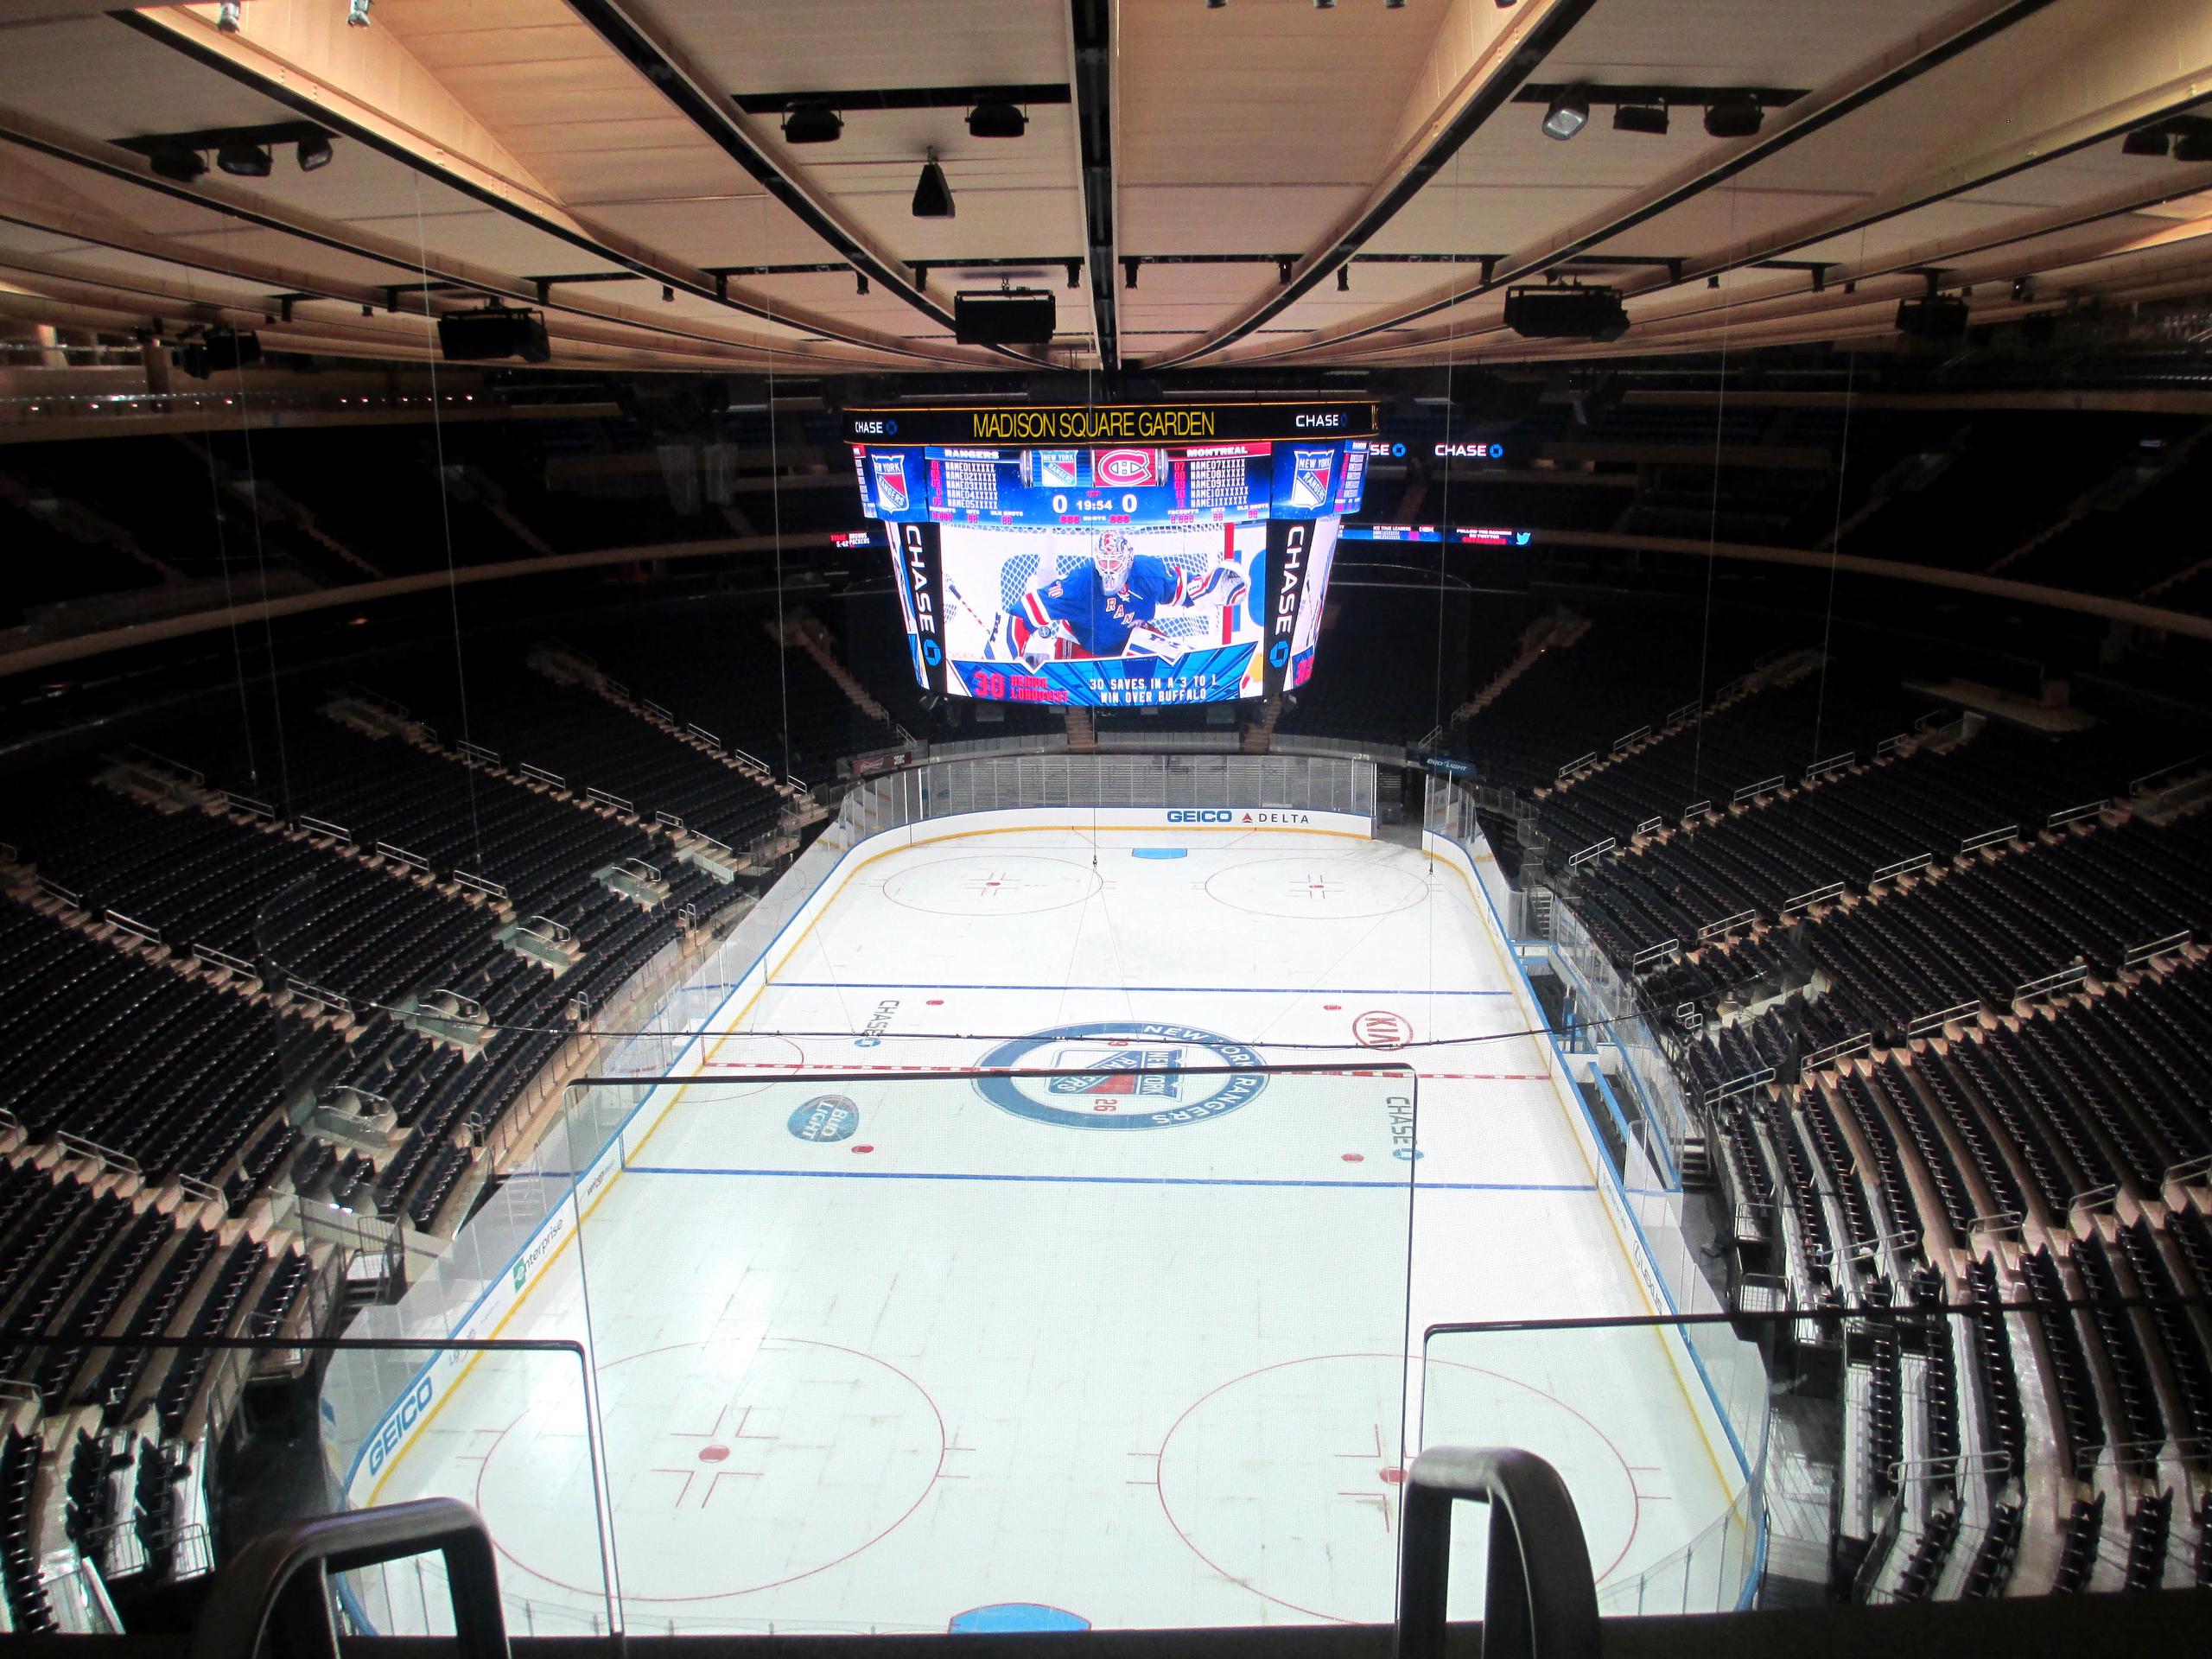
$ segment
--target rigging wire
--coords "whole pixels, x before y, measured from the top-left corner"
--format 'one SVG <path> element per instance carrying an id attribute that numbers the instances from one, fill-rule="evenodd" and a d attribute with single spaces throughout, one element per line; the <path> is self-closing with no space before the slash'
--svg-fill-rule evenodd
<path id="1" fill-rule="evenodd" d="M 1808 765 L 1823 759 L 1821 741 L 1834 622 L 1842 515 L 1855 385 L 1856 346 L 1847 354 L 1847 382 L 1838 461 L 1834 524 L 1831 537 L 1819 679 Z M 1866 232 L 1862 226 L 1859 260 L 1863 268 Z"/>
<path id="2" fill-rule="evenodd" d="M 1717 396 L 1698 687 L 1699 714 L 1694 724 L 1691 799 L 1702 798 L 1701 774 L 1702 741 L 1706 722 L 1715 572 L 1717 565 L 1717 530 L 1731 324 L 1735 296 L 1732 285 L 1723 291 L 1719 391 Z M 1738 186 L 1732 181 L 1729 191 L 1729 245 L 1735 245 Z"/>
<path id="3" fill-rule="evenodd" d="M 468 709 L 465 663 L 438 389 L 438 362 L 442 351 L 434 350 L 428 354 L 429 372 L 439 508 L 443 536 L 461 738 L 473 742 Z M 427 273 L 427 250 L 422 203 L 421 173 L 412 174 L 418 237 L 418 260 L 426 320 L 430 317 L 429 282 Z M 479 874 L 485 874 L 474 766 L 462 767 L 470 818 L 472 845 Z"/>

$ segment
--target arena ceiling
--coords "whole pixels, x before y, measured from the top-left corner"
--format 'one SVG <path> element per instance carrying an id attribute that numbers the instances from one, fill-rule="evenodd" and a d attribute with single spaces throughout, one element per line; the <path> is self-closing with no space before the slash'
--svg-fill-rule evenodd
<path id="1" fill-rule="evenodd" d="M 0 0 L 0 331 L 16 338 L 175 338 L 213 324 L 257 329 L 264 348 L 372 360 L 435 356 L 434 315 L 496 299 L 543 308 L 556 365 L 626 370 L 715 367 L 812 374 L 958 370 L 1359 369 L 1892 340 L 1901 299 L 1963 296 L 1977 324 L 2212 291 L 2212 8 L 2197 0 L 245 0 L 236 30 L 213 3 L 118 10 L 81 0 Z M 1502 321 L 1508 289 L 1556 281 L 1617 288 L 1630 324 L 1617 341 L 1524 340 Z M 1052 292 L 1059 331 L 1047 348 L 957 345 L 954 294 L 1013 286 Z M 229 134 L 272 141 L 265 177 L 176 165 Z M 1756 132 L 1710 137 L 1707 107 L 1748 92 L 1761 106 Z M 788 143 L 785 111 L 798 103 L 836 112 L 835 142 Z M 928 158 L 941 165 L 954 215 L 917 218 L 912 198 Z M 972 108 L 1011 102 L 1027 118 L 1020 137 L 972 136 Z M 1542 130 L 1556 96 L 1588 105 L 1588 124 L 1566 142 Z M 300 123 L 331 135 L 327 165 L 296 166 Z M 1667 111 L 1664 132 L 1616 129 L 1622 104 Z"/>

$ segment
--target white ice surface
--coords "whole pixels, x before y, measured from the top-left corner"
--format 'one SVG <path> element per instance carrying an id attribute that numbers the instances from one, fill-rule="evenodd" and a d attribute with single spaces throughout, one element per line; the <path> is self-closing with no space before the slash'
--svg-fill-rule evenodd
<path id="1" fill-rule="evenodd" d="M 1547 1068 L 1502 940 L 1456 874 L 1402 847 L 1321 836 L 1020 831 L 899 849 L 862 868 L 758 1000 L 721 1010 L 706 1065 L 499 1334 L 588 1338 L 597 1366 L 614 1558 L 631 1629 L 938 1629 L 979 1605 L 1041 1603 L 1103 1626 L 1188 1626 L 1390 1616 L 1402 1444 L 1517 1444 L 1548 1456 L 1569 1479 L 1602 1584 L 1618 1584 L 1666 1560 L 1722 1513 L 1719 1475 L 1657 1337 L 1649 1332 L 1497 1334 L 1439 1341 L 1422 1368 L 1417 1332 L 1430 1322 L 1648 1313 Z M 479 1363 L 384 1481 L 378 1502 L 443 1491 L 478 1503 L 493 1527 L 515 1629 L 585 1629 L 606 1613 L 581 1393 L 572 1363 L 500 1355 Z M 1151 1051 L 1144 1096 L 1018 1080 L 1025 1116 L 938 1070 L 977 1066 L 1011 1039 L 1072 1026 L 1114 1027 L 1020 1050 L 1023 1066 L 1103 1065 L 1113 1052 Z M 1274 1074 L 1233 1110 L 1154 1128 L 1084 1122 L 1223 1098 L 1233 1076 L 1162 1074 L 1159 1050 L 1179 1047 L 1185 1066 L 1223 1064 L 1203 1042 L 1160 1027 L 1212 1034 L 1332 1075 Z M 858 1110 L 849 1139 L 810 1142 L 791 1132 L 793 1109 L 827 1094 Z M 1478 1608 L 1484 1527 L 1477 1509 L 1458 1524 L 1454 1610 Z M 1393 1054 L 1357 1046 L 1394 1016 L 1414 1039 L 1491 1039 Z M 395 1582 L 395 1624 L 415 1624 L 421 1597 Z"/>

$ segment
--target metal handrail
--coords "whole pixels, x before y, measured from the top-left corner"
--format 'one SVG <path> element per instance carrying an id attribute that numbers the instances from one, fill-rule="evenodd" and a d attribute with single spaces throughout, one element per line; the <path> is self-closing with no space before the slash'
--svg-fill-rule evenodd
<path id="1" fill-rule="evenodd" d="M 192 1659 L 254 1659 L 267 1643 L 280 1653 L 308 1659 L 337 1659 L 340 1646 L 325 1576 L 435 1550 L 445 1560 L 457 1650 L 463 1659 L 505 1659 L 509 1652 L 492 1538 L 475 1508 L 451 1497 L 431 1498 L 312 1519 L 266 1532 L 251 1540 L 216 1576 L 205 1601 L 189 1651 Z"/>
<path id="2" fill-rule="evenodd" d="M 1521 1449 L 1440 1447 L 1421 1452 L 1408 1471 L 1402 1522 L 1400 1598 L 1394 1650 L 1397 1659 L 1441 1659 L 1445 1648 L 1452 1505 L 1461 1497 L 1491 1504 L 1483 1635 L 1484 1659 L 1597 1659 L 1600 1648 L 1598 1606 L 1586 1543 L 1572 1496 L 1556 1470 L 1542 1458 Z"/>

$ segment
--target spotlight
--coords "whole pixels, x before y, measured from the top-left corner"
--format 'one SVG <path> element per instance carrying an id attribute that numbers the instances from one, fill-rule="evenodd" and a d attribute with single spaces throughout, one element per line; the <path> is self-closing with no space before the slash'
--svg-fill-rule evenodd
<path id="1" fill-rule="evenodd" d="M 1665 136 L 1669 130 L 1669 114 L 1666 105 L 1662 103 L 1654 105 L 1622 105 L 1616 106 L 1612 122 L 1613 129 L 1618 131 L 1654 136 Z"/>
<path id="2" fill-rule="evenodd" d="M 243 10 L 242 0 L 220 0 L 218 10 L 217 27 L 221 33 L 239 33 L 243 28 Z"/>
<path id="3" fill-rule="evenodd" d="M 1228 0 L 1206 0 L 1206 5 L 1208 10 L 1218 10 L 1224 9 Z"/>
<path id="4" fill-rule="evenodd" d="M 1745 93 L 1726 93 L 1706 109 L 1703 126 L 1708 136 L 1717 138 L 1736 138 L 1757 134 L 1763 123 L 1763 109 L 1756 99 Z"/>
<path id="5" fill-rule="evenodd" d="M 346 22 L 349 27 L 363 28 L 369 26 L 372 0 L 349 0 Z"/>
<path id="6" fill-rule="evenodd" d="M 1318 10 L 1333 10 L 1335 6 L 1335 0 L 1313 0 L 1314 9 Z"/>
<path id="7" fill-rule="evenodd" d="M 1406 0 L 1385 0 L 1385 10 L 1397 10 L 1403 9 Z"/>
<path id="8" fill-rule="evenodd" d="M 2176 136 L 2171 150 L 2173 159 L 2183 162 L 2201 162 L 2212 161 L 2212 126 L 2183 132 Z"/>
<path id="9" fill-rule="evenodd" d="M 1548 105 L 1542 122 L 1542 130 L 1547 136 L 1562 141 L 1573 139 L 1586 124 L 1589 118 L 1589 103 L 1584 88 L 1577 86 L 1567 89 L 1555 95 Z"/>
<path id="10" fill-rule="evenodd" d="M 171 142 L 155 149 L 149 158 L 151 169 L 157 176 L 184 183 L 193 183 L 207 171 L 206 161 L 198 150 Z"/>
<path id="11" fill-rule="evenodd" d="M 273 156 L 269 147 L 246 138 L 225 139 L 217 149 L 217 166 L 226 174 L 237 176 L 257 178 L 270 176 Z"/>
<path id="12" fill-rule="evenodd" d="M 970 136 L 979 139 L 1019 138 L 1024 136 L 1029 120 L 1021 110 L 1011 103 L 1001 100 L 988 100 L 976 105 L 968 115 L 968 127 Z"/>
<path id="13" fill-rule="evenodd" d="M 822 104 L 801 104 L 787 112 L 782 129 L 785 143 L 794 145 L 833 143 L 840 137 L 843 125 L 842 117 L 833 109 Z"/>
<path id="14" fill-rule="evenodd" d="M 912 202 L 912 215 L 918 218 L 950 219 L 956 216 L 954 201 L 943 170 L 931 149 L 921 171 Z"/>
<path id="15" fill-rule="evenodd" d="M 333 148 L 328 134 L 319 134 L 310 137 L 303 137 L 297 142 L 296 155 L 298 167 L 302 172 L 313 172 L 327 165 L 333 158 Z"/>
<path id="16" fill-rule="evenodd" d="M 2123 140 L 2123 154 L 2127 156 L 2164 157 L 2169 153 L 2169 136 L 2164 130 L 2156 127 L 2145 127 L 2131 130 Z"/>

